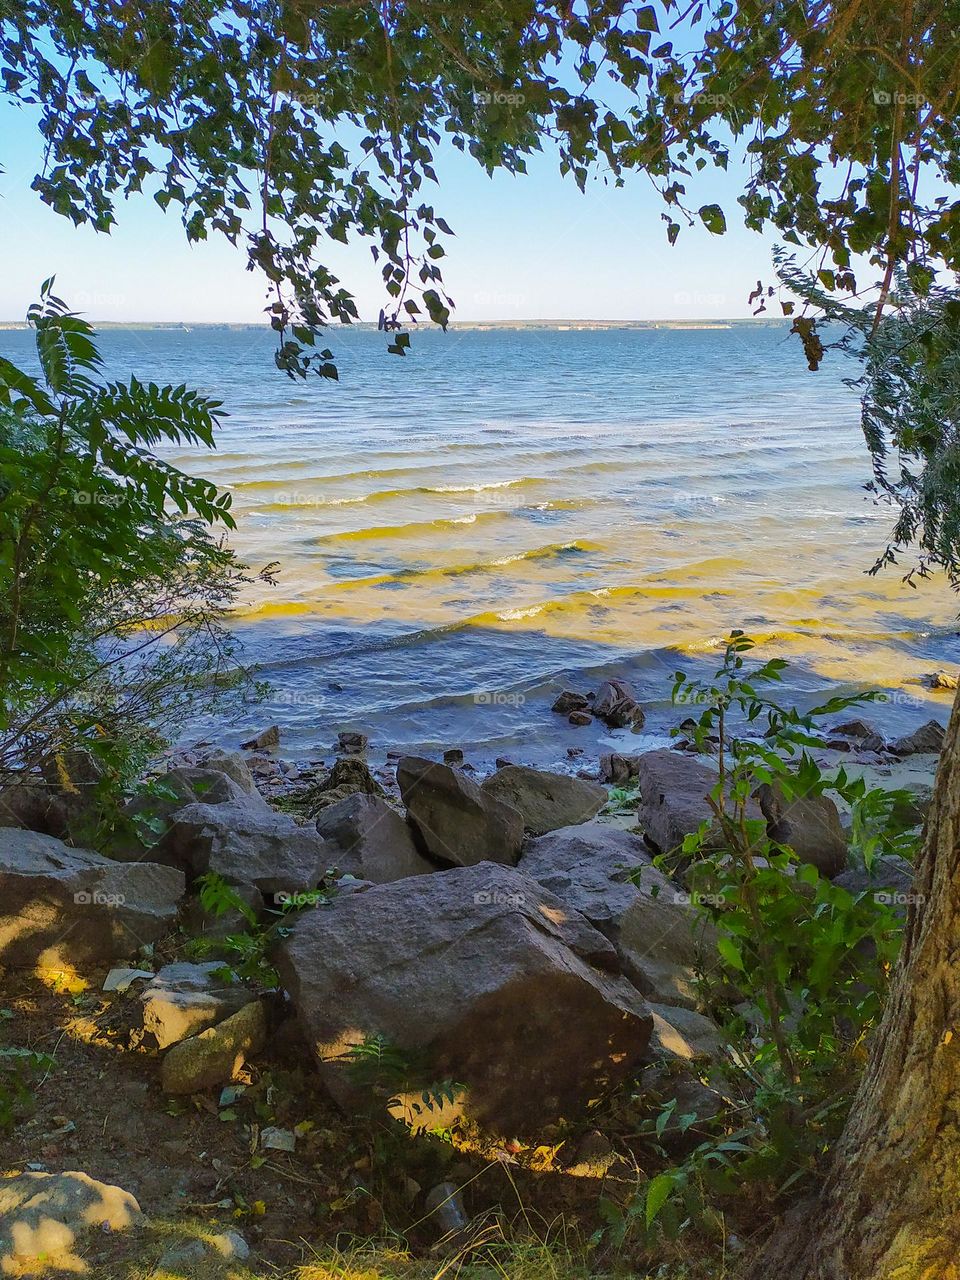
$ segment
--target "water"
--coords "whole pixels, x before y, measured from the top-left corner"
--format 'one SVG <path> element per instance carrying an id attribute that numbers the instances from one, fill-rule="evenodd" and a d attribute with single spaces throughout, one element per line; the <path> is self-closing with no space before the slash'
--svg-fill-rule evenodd
<path id="1" fill-rule="evenodd" d="M 659 741 L 677 715 L 668 702 L 674 670 L 708 671 L 728 630 L 739 626 L 762 642 L 761 653 L 789 658 L 788 693 L 803 704 L 821 692 L 880 687 L 895 695 L 874 716 L 893 730 L 945 712 L 945 699 L 919 685 L 922 674 L 959 661 L 954 599 L 942 581 L 911 591 L 896 572 L 867 577 L 893 520 L 863 492 L 870 464 L 839 356 L 812 375 L 782 328 L 471 331 L 420 334 L 404 360 L 385 355 L 383 337 L 359 329 L 335 336 L 341 382 L 291 383 L 272 368 L 273 335 L 256 330 L 108 331 L 101 338 L 111 375 L 188 383 L 224 400 L 230 415 L 215 456 L 172 450 L 170 459 L 231 489 L 238 526 L 234 545 L 253 567 L 280 561 L 279 585 L 251 588 L 237 621 L 251 658 L 262 663 L 276 688 L 270 702 L 246 721 L 284 725 L 284 752 L 292 757 L 324 754 L 339 728 L 363 728 L 381 748 L 463 746 L 481 763 L 499 754 L 546 762 L 573 745 L 622 742 L 624 735 L 570 729 L 548 710 L 553 693 L 567 683 L 587 688 L 607 672 L 627 672 L 651 713 L 641 743 Z M 0 353 L 28 362 L 30 334 L 0 333 Z M 184 729 L 236 742 L 237 730 L 197 723 Z"/>

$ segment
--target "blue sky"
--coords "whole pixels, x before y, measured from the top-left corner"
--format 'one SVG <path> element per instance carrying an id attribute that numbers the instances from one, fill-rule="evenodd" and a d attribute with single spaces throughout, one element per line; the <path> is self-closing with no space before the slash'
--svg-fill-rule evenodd
<path id="1" fill-rule="evenodd" d="M 429 197 L 456 233 L 443 269 L 460 320 L 717 318 L 750 316 L 747 296 L 759 277 L 770 282 L 773 237 L 749 232 L 740 225 L 736 202 L 744 171 L 733 162 L 728 173 L 707 172 L 687 185 L 693 206 L 718 201 L 728 214 L 728 233 L 718 238 L 701 227 L 684 228 L 673 249 L 666 242 L 660 198 L 643 176 L 633 176 L 622 190 L 594 181 L 582 196 L 571 179 L 560 179 L 553 154 L 532 157 L 526 177 L 486 176 L 474 162 L 448 146 L 437 160 L 440 187 Z M 144 195 L 118 210 L 119 226 L 109 237 L 78 227 L 48 209 L 28 187 L 41 158 L 41 140 L 29 113 L 0 103 L 0 233 L 8 250 L 0 286 L 0 320 L 21 319 L 46 275 L 56 274 L 59 295 L 95 321 L 260 321 L 264 304 L 263 281 L 245 270 L 245 254 L 221 239 L 190 247 L 175 212 L 165 214 Z M 375 320 L 385 296 L 366 244 L 330 245 L 325 260 L 355 294 L 363 320 Z"/>

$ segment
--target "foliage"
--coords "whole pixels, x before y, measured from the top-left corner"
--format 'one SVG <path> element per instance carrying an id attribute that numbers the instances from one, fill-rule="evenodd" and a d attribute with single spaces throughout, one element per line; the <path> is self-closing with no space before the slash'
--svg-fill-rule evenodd
<path id="1" fill-rule="evenodd" d="M 101 761 L 103 776 L 129 774 L 142 762 L 144 731 L 177 722 L 184 707 L 212 706 L 245 675 L 224 624 L 245 573 L 230 551 L 209 531 L 213 524 L 232 526 L 229 495 L 165 462 L 155 449 L 170 443 L 212 447 L 221 405 L 187 389 L 106 381 L 91 327 L 54 295 L 49 280 L 29 313 L 42 375 L 38 379 L 0 358 L 0 770 L 46 762 L 77 741 Z"/>
<path id="2" fill-rule="evenodd" d="M 34 1098 L 37 1076 L 42 1072 L 47 1073 L 52 1069 L 54 1061 L 53 1056 L 46 1052 L 18 1047 L 0 1046 L 0 1134 L 9 1131 L 18 1119 L 30 1111 Z M 0 1017 L 8 1011 L 0 1010 Z"/>
<path id="3" fill-rule="evenodd" d="M 960 381 L 960 297 L 955 284 L 935 283 L 929 270 L 902 269 L 895 273 L 887 311 L 879 320 L 873 307 L 843 305 L 825 291 L 814 276 L 799 269 L 792 258 L 779 255 L 780 281 L 826 320 L 842 326 L 839 338 L 829 344 L 860 363 L 861 372 L 846 381 L 860 395 L 862 428 L 873 462 L 873 480 L 866 488 L 891 507 L 895 520 L 889 543 L 870 571 L 897 564 L 908 546 L 916 546 L 918 563 L 906 576 L 908 581 L 928 575 L 932 566 L 945 569 L 955 590 L 960 586 L 960 413 L 956 392 Z"/>
<path id="4" fill-rule="evenodd" d="M 380 319 L 396 355 L 410 345 L 405 328 L 422 316 L 445 326 L 452 306 L 439 270 L 451 232 L 426 191 L 447 146 L 468 154 L 487 171 L 524 172 L 527 158 L 549 145 L 562 170 L 583 187 L 593 175 L 619 186 L 633 169 L 646 173 L 663 198 L 666 236 L 673 244 L 686 223 L 722 235 L 730 212 L 695 195 L 696 174 L 744 151 L 749 162 L 739 203 L 748 228 L 776 227 L 786 241 L 820 253 L 819 278 L 827 291 L 857 292 L 856 254 L 884 275 L 882 298 L 895 263 L 960 262 L 960 226 L 956 203 L 927 176 L 954 178 L 960 162 L 956 105 L 960 76 L 951 6 L 813 0 L 626 3 L 620 0 L 573 6 L 565 0 L 435 0 L 314 6 L 299 0 L 261 6 L 242 0 L 173 0 L 128 13 L 56 0 L 0 2 L 0 81 L 8 97 L 37 115 L 45 151 L 33 187 L 54 210 L 109 232 L 119 203 L 139 191 L 178 211 L 191 241 L 217 233 L 245 246 L 250 267 L 263 272 L 274 295 L 268 313 L 281 336 L 277 364 L 292 374 L 337 375 L 330 350 L 314 350 L 324 324 L 356 318 L 354 297 L 317 255 L 323 243 L 365 239 L 381 266 L 388 307 Z"/>
<path id="5" fill-rule="evenodd" d="M 447 1104 L 453 1104 L 466 1087 L 451 1080 L 423 1084 L 431 1077 L 427 1055 L 411 1053 L 392 1044 L 382 1034 L 373 1034 L 350 1046 L 346 1056 L 349 1079 L 354 1085 L 387 1096 L 386 1109 L 401 1116 L 411 1126 L 422 1127 L 422 1120 L 426 1113 L 438 1112 Z"/>
<path id="6" fill-rule="evenodd" d="M 651 1179 L 625 1211 L 609 1205 L 605 1212 L 615 1236 L 663 1229 L 673 1236 L 686 1222 L 712 1233 L 717 1229 L 716 1200 L 758 1180 L 779 1194 L 816 1172 L 817 1161 L 840 1130 L 865 1058 L 865 1039 L 879 1019 L 903 927 L 892 909 L 870 891 L 854 894 L 820 876 L 813 866 L 799 863 L 793 850 L 768 834 L 766 820 L 752 816 L 751 799 L 762 784 L 778 787 L 788 804 L 791 798 L 832 793 L 851 806 L 854 836 L 851 854 L 869 867 L 879 854 L 915 852 L 918 840 L 897 814 L 901 793 L 868 790 L 861 779 L 851 780 L 842 768 L 827 776 L 809 753 L 822 743 L 816 722 L 862 701 L 863 697 L 832 699 L 804 715 L 779 706 L 762 688 L 780 682 L 785 663 L 775 659 L 748 670 L 744 658 L 754 643 L 737 630 L 727 641 L 723 663 L 711 682 L 698 682 L 676 673 L 674 701 L 703 708 L 698 720 L 681 728 L 704 749 L 716 746 L 719 779 L 709 798 L 714 813 L 673 857 L 659 860 L 682 875 L 696 907 L 718 927 L 719 975 L 704 975 L 701 995 L 733 1051 L 715 1070 L 715 1082 L 728 1106 L 717 1122 L 719 1136 L 700 1142 L 679 1166 L 671 1163 Z M 659 1146 L 668 1122 L 683 1134 L 697 1117 L 677 1115 L 673 1099 L 649 1126 L 650 1139 Z"/>

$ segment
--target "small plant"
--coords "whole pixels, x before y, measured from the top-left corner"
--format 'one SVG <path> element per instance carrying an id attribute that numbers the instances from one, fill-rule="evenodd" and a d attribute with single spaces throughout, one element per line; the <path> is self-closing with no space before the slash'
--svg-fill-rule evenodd
<path id="1" fill-rule="evenodd" d="M 423 1128 L 421 1121 L 426 1114 L 440 1111 L 446 1105 L 452 1105 L 464 1091 L 464 1086 L 451 1080 L 431 1083 L 425 1087 L 415 1082 L 429 1079 L 429 1067 L 424 1056 L 412 1054 L 397 1047 L 380 1034 L 374 1034 L 351 1046 L 347 1053 L 347 1070 L 350 1081 L 356 1086 L 386 1096 L 386 1108 L 411 1127 Z"/>

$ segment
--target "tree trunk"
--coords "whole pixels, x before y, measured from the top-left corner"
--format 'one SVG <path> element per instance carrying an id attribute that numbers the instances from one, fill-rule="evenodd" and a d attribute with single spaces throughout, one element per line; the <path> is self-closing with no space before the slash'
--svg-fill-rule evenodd
<path id="1" fill-rule="evenodd" d="M 958 692 L 947 732 L 906 922 L 903 946 L 886 1008 L 872 1044 L 870 1058 L 821 1194 L 772 1237 L 752 1273 L 756 1280 L 777 1276 L 779 1280 L 960 1280 L 960 696 Z"/>

